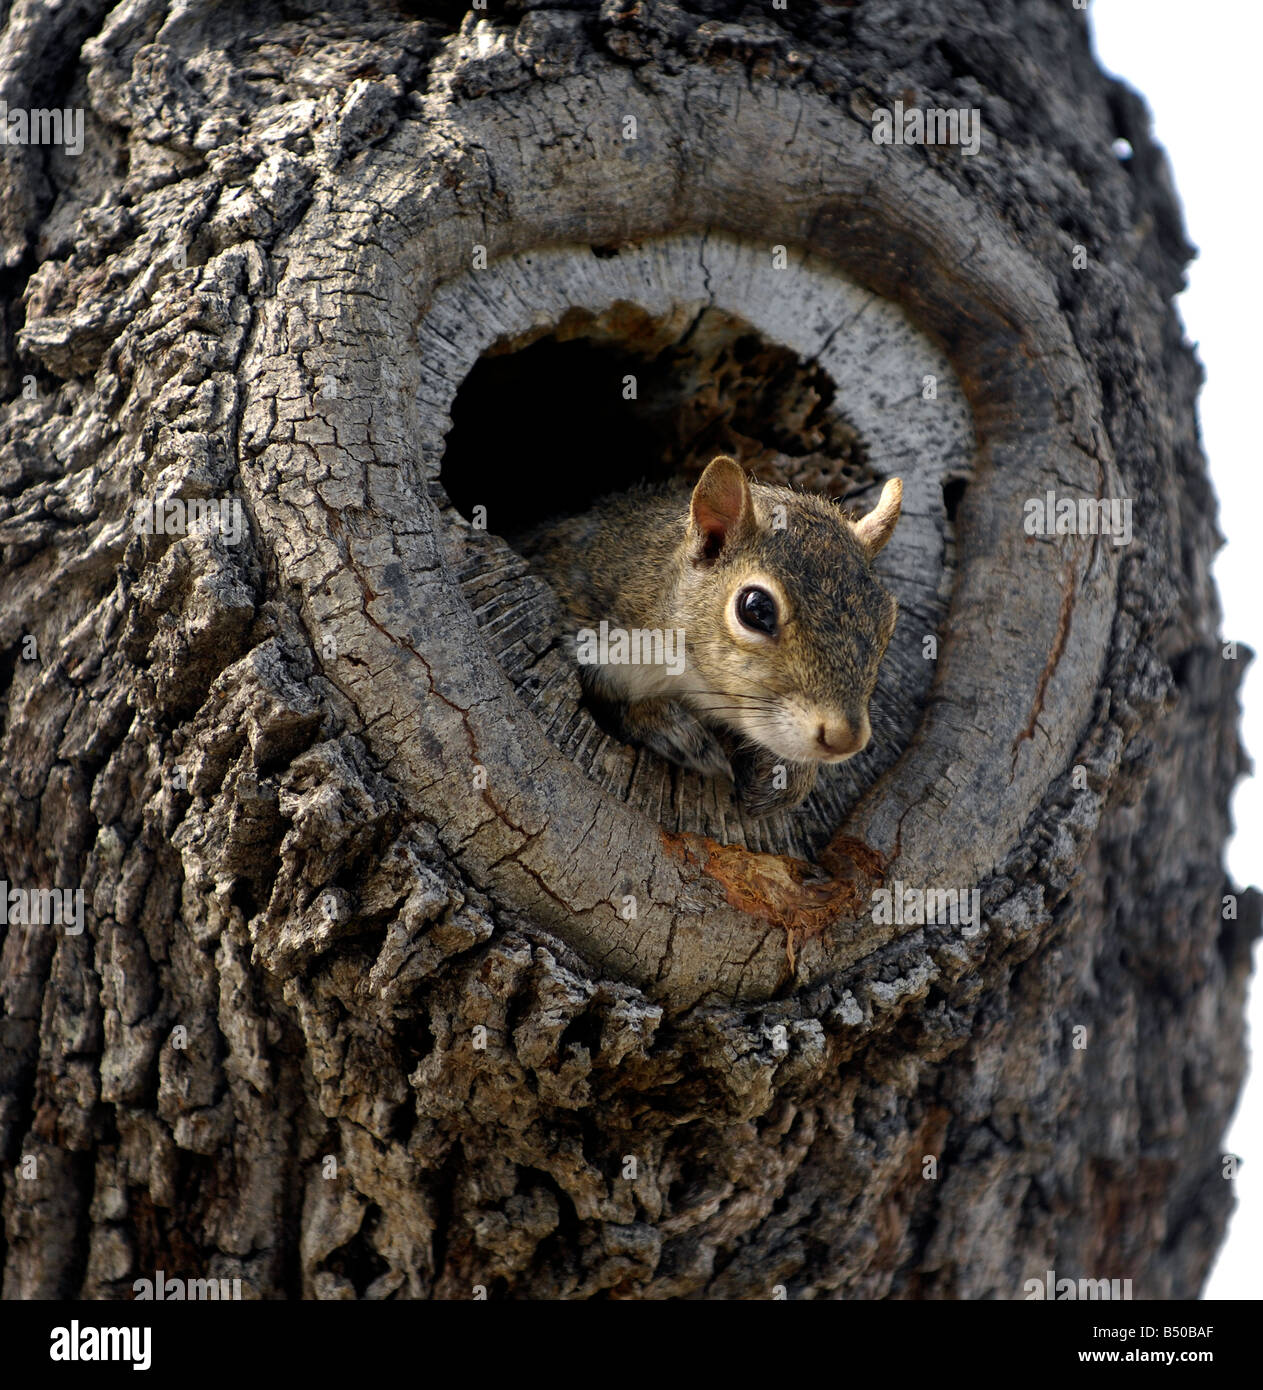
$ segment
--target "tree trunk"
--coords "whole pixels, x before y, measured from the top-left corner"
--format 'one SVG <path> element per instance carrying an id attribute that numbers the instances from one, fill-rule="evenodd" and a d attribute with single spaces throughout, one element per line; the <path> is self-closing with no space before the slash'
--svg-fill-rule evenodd
<path id="1" fill-rule="evenodd" d="M 793 3 L 757 15 L 731 0 L 517 3 L 465 14 L 454 4 L 211 7 L 68 2 L 8 11 L 0 70 L 9 107 L 84 109 L 84 149 L 14 145 L 2 163 L 6 399 L 0 436 L 4 733 L 0 861 L 10 900 L 3 950 L 4 1295 L 125 1298 L 154 1277 L 239 1278 L 247 1297 L 1023 1298 L 1030 1278 L 1131 1278 L 1137 1297 L 1192 1296 L 1204 1279 L 1233 1200 L 1221 1139 L 1243 1076 L 1243 997 L 1260 902 L 1223 871 L 1243 653 L 1222 644 L 1209 563 L 1220 540 L 1194 416 L 1199 370 L 1170 303 L 1191 250 L 1140 100 L 1095 68 L 1083 16 L 1063 1 Z M 758 472 L 866 506 L 888 475 L 904 478 L 905 517 L 878 564 L 901 615 L 873 705 L 874 750 L 832 774 L 800 810 L 752 822 L 727 789 L 617 742 L 594 722 L 561 648 L 553 595 L 511 547 L 522 526 L 643 476 L 690 476 L 722 449 Z M 981 144 L 878 141 L 882 112 L 980 111 Z M 1031 533 L 1032 502 L 1124 502 L 1131 534 Z M 83 889 L 83 922 L 22 922 L 45 888 Z M 936 890 L 965 906 L 977 889 L 980 916 L 923 921 L 912 908 Z M 190 501 L 225 506 L 198 527 Z"/>

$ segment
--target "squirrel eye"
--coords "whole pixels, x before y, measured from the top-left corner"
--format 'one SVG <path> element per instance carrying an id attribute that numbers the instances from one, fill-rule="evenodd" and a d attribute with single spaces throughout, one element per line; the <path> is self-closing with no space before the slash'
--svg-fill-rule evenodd
<path id="1" fill-rule="evenodd" d="M 765 589 L 750 587 L 741 591 L 737 598 L 736 609 L 737 616 L 744 626 L 772 637 L 777 633 L 778 612 L 775 600 Z"/>

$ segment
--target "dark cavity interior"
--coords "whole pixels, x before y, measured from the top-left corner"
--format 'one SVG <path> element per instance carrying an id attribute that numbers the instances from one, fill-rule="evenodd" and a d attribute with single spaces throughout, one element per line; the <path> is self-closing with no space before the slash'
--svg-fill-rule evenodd
<path id="1" fill-rule="evenodd" d="M 691 482 L 717 453 L 731 454 L 757 477 L 841 498 L 872 480 L 859 438 L 834 408 L 835 384 L 817 364 L 762 339 L 746 322 L 714 308 L 657 318 L 622 302 L 600 315 L 572 309 L 558 325 L 494 344 L 475 365 L 457 393 L 439 479 L 451 503 L 469 520 L 478 505 L 487 506 L 487 529 L 507 539 L 548 517 L 584 511 L 596 498 L 643 481 L 654 483 L 678 477 Z"/>

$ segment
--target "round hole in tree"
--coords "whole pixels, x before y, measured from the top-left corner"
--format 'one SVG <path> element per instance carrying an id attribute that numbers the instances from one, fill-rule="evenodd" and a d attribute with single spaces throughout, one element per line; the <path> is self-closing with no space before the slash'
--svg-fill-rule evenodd
<path id="1" fill-rule="evenodd" d="M 564 623 L 550 589 L 522 558 L 504 551 L 548 517 L 583 512 L 598 498 L 643 482 L 694 481 L 716 454 L 729 453 L 757 478 L 845 500 L 878 480 L 858 432 L 841 409 L 835 382 L 820 364 L 770 340 L 739 316 L 713 306 L 680 308 L 656 316 L 624 300 L 601 311 L 571 308 L 557 321 L 494 340 L 470 368 L 454 394 L 439 474 L 438 496 L 473 524 L 447 533 L 457 570 L 484 637 L 506 675 L 553 743 L 610 793 L 639 807 L 666 826 L 734 838 L 756 848 L 805 854 L 828 838 L 840 815 L 893 758 L 900 740 L 886 740 L 870 756 L 832 770 L 800 812 L 747 821 L 724 783 L 684 770 L 616 739 L 593 712 L 559 640 Z M 894 722 L 880 686 L 873 713 L 879 726 Z"/>

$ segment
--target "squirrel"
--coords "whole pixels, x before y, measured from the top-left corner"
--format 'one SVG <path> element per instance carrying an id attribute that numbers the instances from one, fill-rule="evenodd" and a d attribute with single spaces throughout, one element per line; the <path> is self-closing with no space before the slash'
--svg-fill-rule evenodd
<path id="1" fill-rule="evenodd" d="M 830 499 L 752 481 L 733 459 L 720 454 L 706 467 L 695 487 L 642 488 L 608 496 L 583 513 L 537 527 L 518 540 L 519 550 L 548 582 L 579 629 L 566 637 L 586 691 L 620 737 L 706 775 L 731 777 L 743 810 L 756 817 L 798 805 L 811 793 L 820 764 L 841 762 L 859 753 L 872 737 L 868 707 L 897 616 L 897 602 L 872 574 L 871 561 L 889 540 L 901 512 L 902 480 L 888 479 L 873 511 L 853 521 Z"/>

